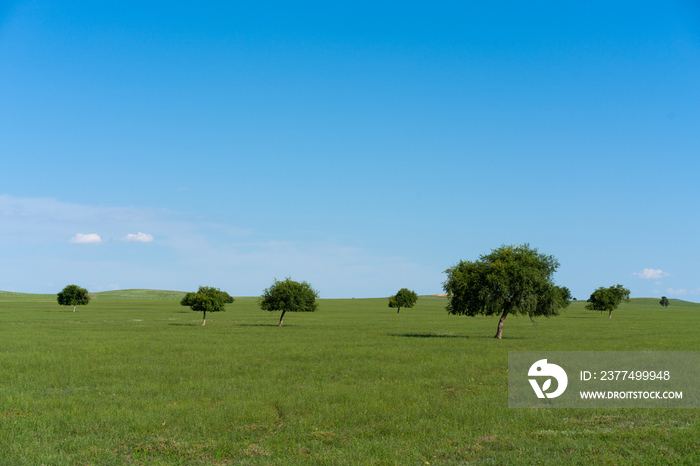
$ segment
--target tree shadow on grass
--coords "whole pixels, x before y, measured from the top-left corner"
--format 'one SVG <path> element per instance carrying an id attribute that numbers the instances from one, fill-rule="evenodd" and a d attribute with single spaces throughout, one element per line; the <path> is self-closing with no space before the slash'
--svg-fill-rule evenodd
<path id="1" fill-rule="evenodd" d="M 465 335 L 444 334 L 434 333 L 406 333 L 402 334 L 389 334 L 389 336 L 405 337 L 414 338 L 470 338 L 469 336 Z"/>
<path id="2" fill-rule="evenodd" d="M 389 334 L 389 336 L 405 337 L 414 338 L 457 338 L 468 339 L 472 338 L 477 339 L 486 339 L 495 340 L 494 336 L 484 335 L 477 335 L 475 336 L 463 335 L 445 334 L 429 333 L 407 333 L 403 334 Z M 524 337 L 514 337 L 502 335 L 502 340 L 518 340 L 527 339 Z"/>
<path id="3" fill-rule="evenodd" d="M 240 324 L 237 326 L 252 327 L 279 327 L 279 325 L 274 323 L 259 323 L 257 324 Z M 290 325 L 284 324 L 283 327 L 292 327 L 295 325 Z"/>
<path id="4" fill-rule="evenodd" d="M 501 339 L 504 340 L 525 340 L 530 339 L 526 337 L 514 336 L 503 335 Z M 475 336 L 471 338 L 483 339 L 494 340 L 498 340 L 492 335 L 478 335 L 480 336 Z"/>
<path id="5" fill-rule="evenodd" d="M 190 327 L 193 326 L 201 326 L 201 324 L 193 323 L 169 323 L 168 326 Z"/>

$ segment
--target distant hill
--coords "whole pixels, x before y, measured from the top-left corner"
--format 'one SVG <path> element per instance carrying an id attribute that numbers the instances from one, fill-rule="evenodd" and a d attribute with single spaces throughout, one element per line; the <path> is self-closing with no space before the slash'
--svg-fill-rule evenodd
<path id="1" fill-rule="evenodd" d="M 138 300 L 153 300 L 180 301 L 187 292 L 181 291 L 145 289 L 127 289 L 125 290 L 117 290 L 89 293 L 90 299 L 111 300 L 131 299 Z M 236 300 L 240 300 L 257 299 L 257 297 L 235 297 Z"/>
<path id="2" fill-rule="evenodd" d="M 90 299 L 106 300 L 105 299 L 115 300 L 124 299 L 153 300 L 181 300 L 186 292 L 179 291 L 142 289 L 129 289 L 125 290 L 118 290 L 99 292 L 89 292 Z M 11 298 L 43 298 L 56 299 L 56 294 L 21 293 L 5 291 L 0 291 L 0 298 L 4 297 Z"/>
<path id="3" fill-rule="evenodd" d="M 91 299 L 104 300 L 149 300 L 180 301 L 187 292 L 182 291 L 166 290 L 144 289 L 126 289 L 98 292 L 89 292 Z M 18 299 L 27 298 L 56 300 L 56 294 L 25 293 L 5 291 L 0 291 L 0 298 Z M 632 298 L 630 304 L 640 305 L 654 309 L 661 308 L 659 302 L 660 298 L 648 298 Z M 670 306 L 683 307 L 699 307 L 699 303 L 672 298 L 670 298 Z M 435 295 L 422 295 L 418 297 L 421 299 L 433 299 L 446 300 L 445 294 L 437 294 Z M 255 296 L 247 297 L 235 297 L 236 300 L 253 300 L 259 298 Z M 585 300 L 571 301 L 583 305 L 587 304 Z M 379 298 L 366 298 L 369 299 L 381 299 Z M 621 303 L 622 307 L 627 303 Z"/>
<path id="4" fill-rule="evenodd" d="M 620 303 L 620 308 L 625 308 L 623 307 L 633 305 L 637 307 L 641 306 L 653 310 L 660 310 L 664 308 L 659 304 L 660 298 L 653 298 L 644 297 L 640 298 L 631 298 L 631 303 Z M 670 307 L 681 307 L 696 308 L 700 307 L 699 303 L 677 299 L 669 299 L 670 303 Z M 577 301 L 571 301 L 571 303 L 579 303 L 582 305 L 586 305 L 586 300 L 579 300 Z"/>
<path id="5" fill-rule="evenodd" d="M 0 291 L 0 297 L 51 297 L 55 298 L 57 294 L 49 294 L 29 293 L 25 293 L 5 291 Z"/>
<path id="6" fill-rule="evenodd" d="M 150 300 L 181 300 L 187 292 L 180 291 L 164 290 L 141 289 L 128 289 L 124 290 L 116 290 L 92 293 L 90 295 L 92 299 L 127 299 Z"/>

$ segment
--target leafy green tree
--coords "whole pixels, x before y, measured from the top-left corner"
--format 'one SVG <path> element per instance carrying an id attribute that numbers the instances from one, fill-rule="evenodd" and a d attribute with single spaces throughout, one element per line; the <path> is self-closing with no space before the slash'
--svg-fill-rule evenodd
<path id="1" fill-rule="evenodd" d="M 480 315 L 501 315 L 495 337 L 500 340 L 504 322 L 508 314 L 550 317 L 558 315 L 562 309 L 568 306 L 571 295 L 568 288 L 556 286 L 553 280 L 553 275 L 560 263 L 552 256 L 543 255 L 526 244 L 520 245 L 501 246 L 487 255 L 481 255 L 477 261 L 462 261 L 445 271 L 448 277 L 442 286 L 449 299 L 447 307 L 448 314 L 473 316 Z"/>
<path id="2" fill-rule="evenodd" d="M 318 292 L 311 287 L 307 282 L 297 282 L 288 277 L 283 281 L 274 280 L 273 284 L 268 288 L 264 290 L 259 302 L 261 309 L 269 311 L 282 311 L 278 326 L 282 326 L 284 316 L 286 312 L 313 312 L 317 310 L 317 304 Z"/>
<path id="3" fill-rule="evenodd" d="M 663 306 L 666 307 L 668 307 L 670 303 L 667 297 L 663 296 L 662 297 L 659 303 Z"/>
<path id="4" fill-rule="evenodd" d="M 611 318 L 612 312 L 622 301 L 629 302 L 630 291 L 619 284 L 608 288 L 602 287 L 595 290 L 587 301 L 589 303 L 585 307 L 589 310 L 600 311 L 602 315 L 604 310 L 609 312 L 609 318 Z"/>
<path id="5" fill-rule="evenodd" d="M 397 308 L 397 313 L 399 313 L 401 307 L 410 308 L 414 306 L 417 301 L 417 294 L 413 291 L 407 289 L 407 288 L 403 288 L 398 291 L 396 295 L 390 297 L 388 305 L 391 308 Z"/>
<path id="6" fill-rule="evenodd" d="M 180 304 L 184 306 L 189 306 L 194 311 L 203 312 L 203 327 L 206 322 L 206 312 L 216 312 L 225 311 L 225 303 L 233 303 L 234 299 L 228 293 L 217 288 L 200 286 L 197 292 L 188 292 L 182 299 Z"/>
<path id="7" fill-rule="evenodd" d="M 229 304 L 234 302 L 235 301 L 233 297 L 228 294 L 228 293 L 224 291 L 221 293 L 223 293 L 225 301 L 225 303 Z"/>
<path id="8" fill-rule="evenodd" d="M 74 313 L 77 305 L 87 305 L 90 300 L 87 290 L 76 285 L 67 285 L 62 291 L 57 294 L 58 305 L 73 306 L 73 311 Z"/>

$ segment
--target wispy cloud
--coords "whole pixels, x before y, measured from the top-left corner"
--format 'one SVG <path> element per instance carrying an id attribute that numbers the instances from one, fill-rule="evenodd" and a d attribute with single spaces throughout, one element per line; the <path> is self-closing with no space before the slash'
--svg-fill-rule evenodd
<path id="1" fill-rule="evenodd" d="M 77 233 L 74 237 L 70 239 L 70 243 L 78 244 L 82 244 L 101 243 L 102 241 L 101 237 L 97 234 L 94 233 L 88 234 Z"/>
<path id="2" fill-rule="evenodd" d="M 152 235 L 140 232 L 136 233 L 138 234 L 127 234 L 124 240 L 128 242 L 140 242 L 145 243 L 152 242 L 154 238 L 153 237 Z"/>
<path id="3" fill-rule="evenodd" d="M 667 291 L 668 294 L 673 295 L 683 295 L 687 294 L 687 290 L 685 289 L 678 289 L 668 288 Z"/>
<path id="4" fill-rule="evenodd" d="M 631 275 L 636 275 L 643 279 L 659 279 L 663 277 L 669 276 L 670 274 L 663 271 L 659 269 L 645 268 L 640 272 L 636 272 Z"/>
<path id="5" fill-rule="evenodd" d="M 252 230 L 240 225 L 213 222 L 197 212 L 185 213 L 160 209 L 94 206 L 68 203 L 46 198 L 17 198 L 0 194 L 0 256 L 8 259 L 5 267 L 0 270 L 0 280 L 5 288 L 25 291 L 42 290 L 35 283 L 55 283 L 59 279 L 78 283 L 92 290 L 112 289 L 115 283 L 124 288 L 152 288 L 190 290 L 205 283 L 241 295 L 257 295 L 274 279 L 290 276 L 296 280 L 307 280 L 326 297 L 387 296 L 401 287 L 408 287 L 422 293 L 439 291 L 442 270 L 421 265 L 405 257 L 397 257 L 324 238 L 292 241 L 284 237 L 273 238 L 257 229 Z M 134 242 L 154 242 L 157 237 L 159 247 L 142 248 L 136 256 L 126 250 Z M 100 243 L 99 252 L 68 244 L 65 238 L 72 238 L 73 244 Z M 76 235 L 76 231 L 100 232 Z"/>
<path id="6" fill-rule="evenodd" d="M 105 238 L 117 238 L 124 235 L 124 231 L 144 229 L 158 236 L 175 222 L 179 222 L 184 216 L 171 211 L 128 207 L 100 207 L 62 202 L 51 198 L 18 198 L 0 194 L 0 246 L 16 247 L 20 245 L 56 243 L 64 242 L 66 237 L 74 237 L 73 243 L 80 244 L 80 235 L 74 236 L 76 231 L 82 232 L 99 230 L 100 239 L 105 242 Z"/>

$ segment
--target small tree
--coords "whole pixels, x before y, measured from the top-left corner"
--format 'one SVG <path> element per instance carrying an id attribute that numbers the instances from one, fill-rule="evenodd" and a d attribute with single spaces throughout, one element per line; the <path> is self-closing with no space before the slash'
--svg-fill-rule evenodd
<path id="1" fill-rule="evenodd" d="M 57 294 L 58 305 L 73 306 L 73 311 L 74 313 L 77 305 L 87 305 L 90 300 L 87 290 L 76 285 L 67 285 L 62 291 Z"/>
<path id="2" fill-rule="evenodd" d="M 261 310 L 272 311 L 282 311 L 278 326 L 282 326 L 284 316 L 286 312 L 313 312 L 317 310 L 317 304 L 318 292 L 311 287 L 307 282 L 297 282 L 288 277 L 283 281 L 274 280 L 273 284 L 268 288 L 264 290 L 259 302 Z"/>
<path id="3" fill-rule="evenodd" d="M 448 313 L 455 315 L 496 315 L 501 314 L 495 338 L 501 339 L 504 321 L 509 313 L 533 316 L 555 316 L 568 305 L 571 298 L 568 288 L 554 285 L 553 274 L 560 264 L 553 256 L 547 256 L 526 245 L 502 246 L 489 254 L 480 256 L 479 260 L 472 262 L 461 261 L 456 265 L 446 270 L 448 278 L 442 285 L 449 299 L 447 307 Z"/>
<path id="4" fill-rule="evenodd" d="M 180 304 L 184 306 L 189 306 L 194 311 L 203 312 L 203 327 L 206 322 L 206 312 L 216 312 L 225 311 L 225 304 L 234 302 L 234 300 L 228 293 L 220 291 L 220 289 L 211 287 L 200 286 L 197 292 L 188 292 L 182 299 Z"/>
<path id="5" fill-rule="evenodd" d="M 629 302 L 630 291 L 619 284 L 608 288 L 602 287 L 595 290 L 591 295 L 587 302 L 586 309 L 603 312 L 604 311 L 609 311 L 609 318 L 611 318 L 612 312 L 622 301 Z"/>
<path id="6" fill-rule="evenodd" d="M 663 306 L 666 307 L 668 307 L 670 303 L 667 297 L 663 296 L 662 297 L 659 303 Z"/>
<path id="7" fill-rule="evenodd" d="M 402 288 L 395 295 L 390 297 L 388 305 L 391 308 L 397 307 L 397 313 L 399 313 L 401 307 L 410 308 L 414 306 L 417 301 L 417 294 L 413 291 L 409 290 L 406 288 Z"/>

